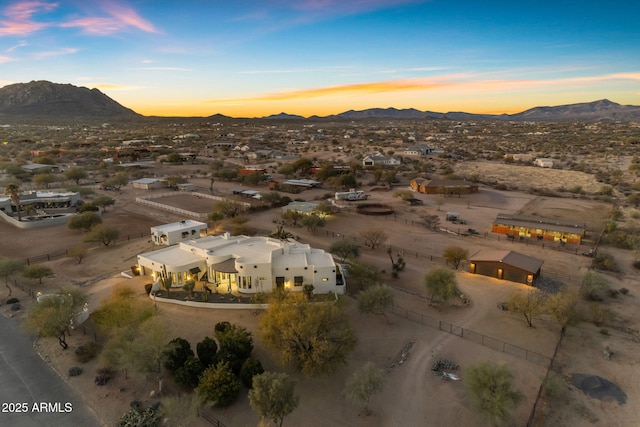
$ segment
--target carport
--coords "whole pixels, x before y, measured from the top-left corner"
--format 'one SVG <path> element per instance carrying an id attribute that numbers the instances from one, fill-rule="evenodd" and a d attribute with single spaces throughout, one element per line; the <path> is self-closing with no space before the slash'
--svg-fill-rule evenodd
<path id="1" fill-rule="evenodd" d="M 534 280 L 540 275 L 541 268 L 543 261 L 514 251 L 502 250 L 481 250 L 470 257 L 469 262 L 469 272 L 473 274 L 479 274 L 504 280 L 532 285 Z"/>

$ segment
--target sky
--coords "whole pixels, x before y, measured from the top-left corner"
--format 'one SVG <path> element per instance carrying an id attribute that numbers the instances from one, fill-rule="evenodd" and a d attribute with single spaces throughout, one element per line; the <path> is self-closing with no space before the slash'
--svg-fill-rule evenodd
<path id="1" fill-rule="evenodd" d="M 0 86 L 41 80 L 99 89 L 121 104 L 141 114 L 163 116 L 207 116 L 219 113 L 233 117 L 261 117 L 283 112 L 305 116 L 327 115 L 370 108 L 415 108 L 426 112 L 516 113 L 535 106 L 560 105 L 606 99 L 623 104 L 640 105 L 640 0 L 579 1 L 437 0 L 181 0 L 94 0 L 22 1 L 0 0 Z"/>

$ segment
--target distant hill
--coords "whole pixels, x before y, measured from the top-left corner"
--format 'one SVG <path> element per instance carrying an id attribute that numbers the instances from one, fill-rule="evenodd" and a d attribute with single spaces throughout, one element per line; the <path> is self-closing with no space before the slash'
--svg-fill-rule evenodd
<path id="1" fill-rule="evenodd" d="M 40 119 L 53 119 L 57 120 L 84 119 L 104 120 L 109 119 L 172 119 L 160 117 L 144 117 L 118 103 L 97 89 L 90 89 L 69 84 L 58 84 L 45 81 L 34 81 L 27 83 L 13 84 L 0 88 L 0 118 L 21 120 Z M 640 121 L 640 106 L 623 105 L 604 99 L 592 102 L 555 106 L 540 106 L 515 114 L 490 115 L 461 112 L 450 112 L 444 113 L 418 110 L 413 108 L 404 109 L 390 108 L 373 108 L 359 111 L 351 110 L 339 114 L 321 117 L 313 116 L 308 118 L 283 112 L 261 118 L 267 120 L 367 120 L 385 119 L 394 120 L 421 120 L 438 119 L 462 121 L 478 120 L 527 121 Z M 189 117 L 193 120 L 204 119 L 224 121 L 237 119 L 219 114 L 215 114 L 208 117 Z"/>
<path id="2" fill-rule="evenodd" d="M 640 106 L 621 105 L 605 99 L 592 102 L 548 107 L 537 107 L 515 114 L 503 114 L 499 115 L 477 114 L 462 112 L 451 112 L 443 113 L 427 111 L 423 112 L 415 109 L 375 108 L 357 111 L 351 110 L 335 115 L 320 117 L 314 115 L 311 119 L 342 119 L 347 120 L 370 119 L 439 119 L 463 121 L 472 120 L 534 121 L 627 121 L 640 120 Z"/>
<path id="3" fill-rule="evenodd" d="M 271 119 L 279 120 L 283 120 L 300 119 L 304 119 L 304 117 L 299 115 L 288 114 L 283 112 L 281 113 L 263 117 L 261 118 L 263 119 L 273 120 Z"/>
<path id="4" fill-rule="evenodd" d="M 509 115 L 503 115 L 509 120 L 551 121 L 591 121 L 612 120 L 621 121 L 640 120 L 640 106 L 621 105 L 605 99 L 592 102 L 566 105 L 551 107 L 536 107 L 517 114 Z"/>
<path id="5" fill-rule="evenodd" d="M 132 110 L 121 105 L 97 89 L 90 89 L 69 84 L 58 84 L 45 81 L 34 81 L 27 83 L 13 84 L 0 88 L 0 117 L 5 117 L 31 119 L 73 119 L 77 118 L 88 119 L 133 119 L 143 117 Z"/>

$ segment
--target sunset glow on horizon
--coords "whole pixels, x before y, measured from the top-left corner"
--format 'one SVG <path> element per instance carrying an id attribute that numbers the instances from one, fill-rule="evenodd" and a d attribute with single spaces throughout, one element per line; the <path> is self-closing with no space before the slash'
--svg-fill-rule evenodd
<path id="1" fill-rule="evenodd" d="M 210 116 L 218 113 L 233 117 L 260 117 L 284 112 L 304 116 L 337 114 L 349 110 L 395 107 L 438 112 L 460 111 L 491 114 L 516 113 L 537 106 L 570 104 L 607 98 L 621 104 L 640 105 L 640 27 L 636 21 L 640 8 L 636 2 L 604 6 L 600 2 L 584 1 L 578 9 L 570 2 L 509 3 L 442 0 L 360 0 L 351 2 L 302 0 L 229 2 L 198 0 L 186 2 L 153 1 L 33 1 L 3 1 L 0 8 L 0 86 L 39 80 L 96 88 L 126 107 L 146 116 Z"/>

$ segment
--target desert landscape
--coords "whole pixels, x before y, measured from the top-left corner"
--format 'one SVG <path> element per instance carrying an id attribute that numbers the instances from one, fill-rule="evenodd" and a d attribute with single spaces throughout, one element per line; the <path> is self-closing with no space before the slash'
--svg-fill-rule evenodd
<path id="1" fill-rule="evenodd" d="M 171 327 L 171 334 L 194 343 L 212 334 L 213 325 L 222 320 L 242 325 L 254 334 L 255 351 L 266 370 L 284 371 L 296 378 L 301 405 L 286 418 L 293 425 L 446 425 L 455 420 L 466 425 L 485 425 L 473 411 L 464 385 L 465 368 L 483 359 L 509 366 L 515 373 L 515 385 L 526 397 L 513 416 L 516 425 L 526 424 L 560 336 L 560 328 L 546 315 L 537 320 L 534 328 L 528 328 L 522 318 L 497 308 L 512 292 L 525 291 L 528 286 L 470 274 L 462 267 L 455 273 L 459 288 L 471 304 L 440 307 L 431 305 L 423 281 L 425 273 L 442 263 L 441 252 L 450 245 L 463 246 L 471 253 L 484 248 L 510 248 L 544 260 L 543 274 L 569 280 L 564 286 L 578 288 L 581 275 L 590 268 L 591 259 L 582 255 L 583 248 L 572 249 L 510 241 L 490 233 L 491 224 L 497 213 L 519 211 L 525 207 L 534 215 L 587 222 L 589 232 L 585 244 L 592 243 L 607 218 L 609 204 L 596 201 L 548 197 L 481 187 L 479 193 L 437 201 L 427 196 L 421 206 L 408 206 L 389 191 L 372 191 L 369 201 L 391 204 L 397 212 L 393 217 L 363 217 L 351 209 L 332 215 L 324 228 L 313 233 L 302 227 L 292 228 L 298 240 L 326 250 L 337 239 L 357 238 L 359 232 L 373 226 L 381 226 L 389 233 L 388 245 L 405 254 L 406 267 L 397 278 L 383 272 L 385 282 L 394 289 L 394 306 L 388 323 L 384 317 L 359 313 L 354 299 L 347 296 L 347 310 L 359 341 L 347 364 L 329 378 L 310 379 L 301 377 L 292 366 L 280 365 L 257 338 L 260 316 L 245 310 L 209 310 L 158 303 L 158 313 Z M 570 383 L 570 376 L 575 373 L 598 374 L 620 386 L 631 403 L 640 391 L 634 379 L 634 334 L 631 326 L 636 323 L 635 295 L 640 289 L 632 271 L 624 269 L 609 279 L 616 285 L 630 289 L 628 295 L 621 296 L 611 304 L 624 325 L 603 336 L 596 327 L 585 322 L 568 328 L 552 367 L 560 382 L 558 394 L 538 400 L 534 425 L 633 425 L 639 414 L 632 405 L 590 398 Z M 92 247 L 81 264 L 67 257 L 46 263 L 57 273 L 42 285 L 25 288 L 44 292 L 75 285 L 88 292 L 90 307 L 98 307 L 115 286 L 131 285 L 141 303 L 149 300 L 143 288 L 149 277 L 124 278 L 120 274 L 136 262 L 136 255 L 154 248 L 144 228 L 181 219 L 167 211 L 152 210 L 135 202 L 135 198 L 147 192 L 126 187 L 117 197 L 117 202 L 103 216 L 105 222 L 125 231 L 134 238 L 105 247 Z M 74 363 L 73 354 L 60 348 L 54 338 L 39 339 L 35 348 L 84 398 L 106 425 L 111 425 L 134 400 L 152 404 L 149 392 L 157 387 L 153 379 L 132 375 L 126 380 L 120 371 L 106 386 L 96 387 L 91 374 L 100 365 L 97 359 L 82 366 L 86 374 L 69 378 L 67 371 Z M 0 223 L 2 241 L 12 241 L 12 256 L 25 258 L 75 246 L 80 238 L 63 226 L 46 228 L 47 239 L 42 240 L 42 229 L 16 232 L 9 224 Z M 386 369 L 384 390 L 371 399 L 372 415 L 363 416 L 357 407 L 344 403 L 344 377 L 367 361 Z M 501 345 L 488 346 L 428 326 L 415 315 L 439 320 L 541 356 L 538 361 L 499 350 Z M 212 416 L 226 426 L 255 426 L 260 418 L 250 410 L 245 392 L 231 407 L 209 409 Z M 442 216 L 441 225 L 446 226 L 445 213 L 454 210 L 460 212 L 467 226 L 478 230 L 479 236 L 466 236 L 449 223 L 450 232 L 427 230 L 419 219 L 427 212 Z M 441 358 L 459 363 L 461 382 L 444 380 L 432 374 L 431 365 Z M 250 215 L 250 224 L 257 230 L 271 230 L 281 214 L 277 208 Z M 207 204 L 193 195 L 167 196 L 167 204 L 195 211 L 206 210 Z M 362 248 L 361 260 L 383 268 L 389 261 L 384 249 Z M 72 348 L 95 339 L 93 332 L 74 331 L 69 339 Z M 29 297 L 17 289 L 24 306 L 18 313 L 3 305 L 3 314 L 16 319 L 28 311 Z M 236 184 L 216 183 L 216 192 L 229 194 Z M 306 200 L 319 199 L 327 190 L 306 190 Z M 616 352 L 612 360 L 603 360 L 602 349 L 608 345 Z M 169 379 L 165 393 L 185 393 Z M 195 179 L 191 181 L 205 192 L 208 181 Z M 197 425 L 209 425 L 201 417 Z"/>

